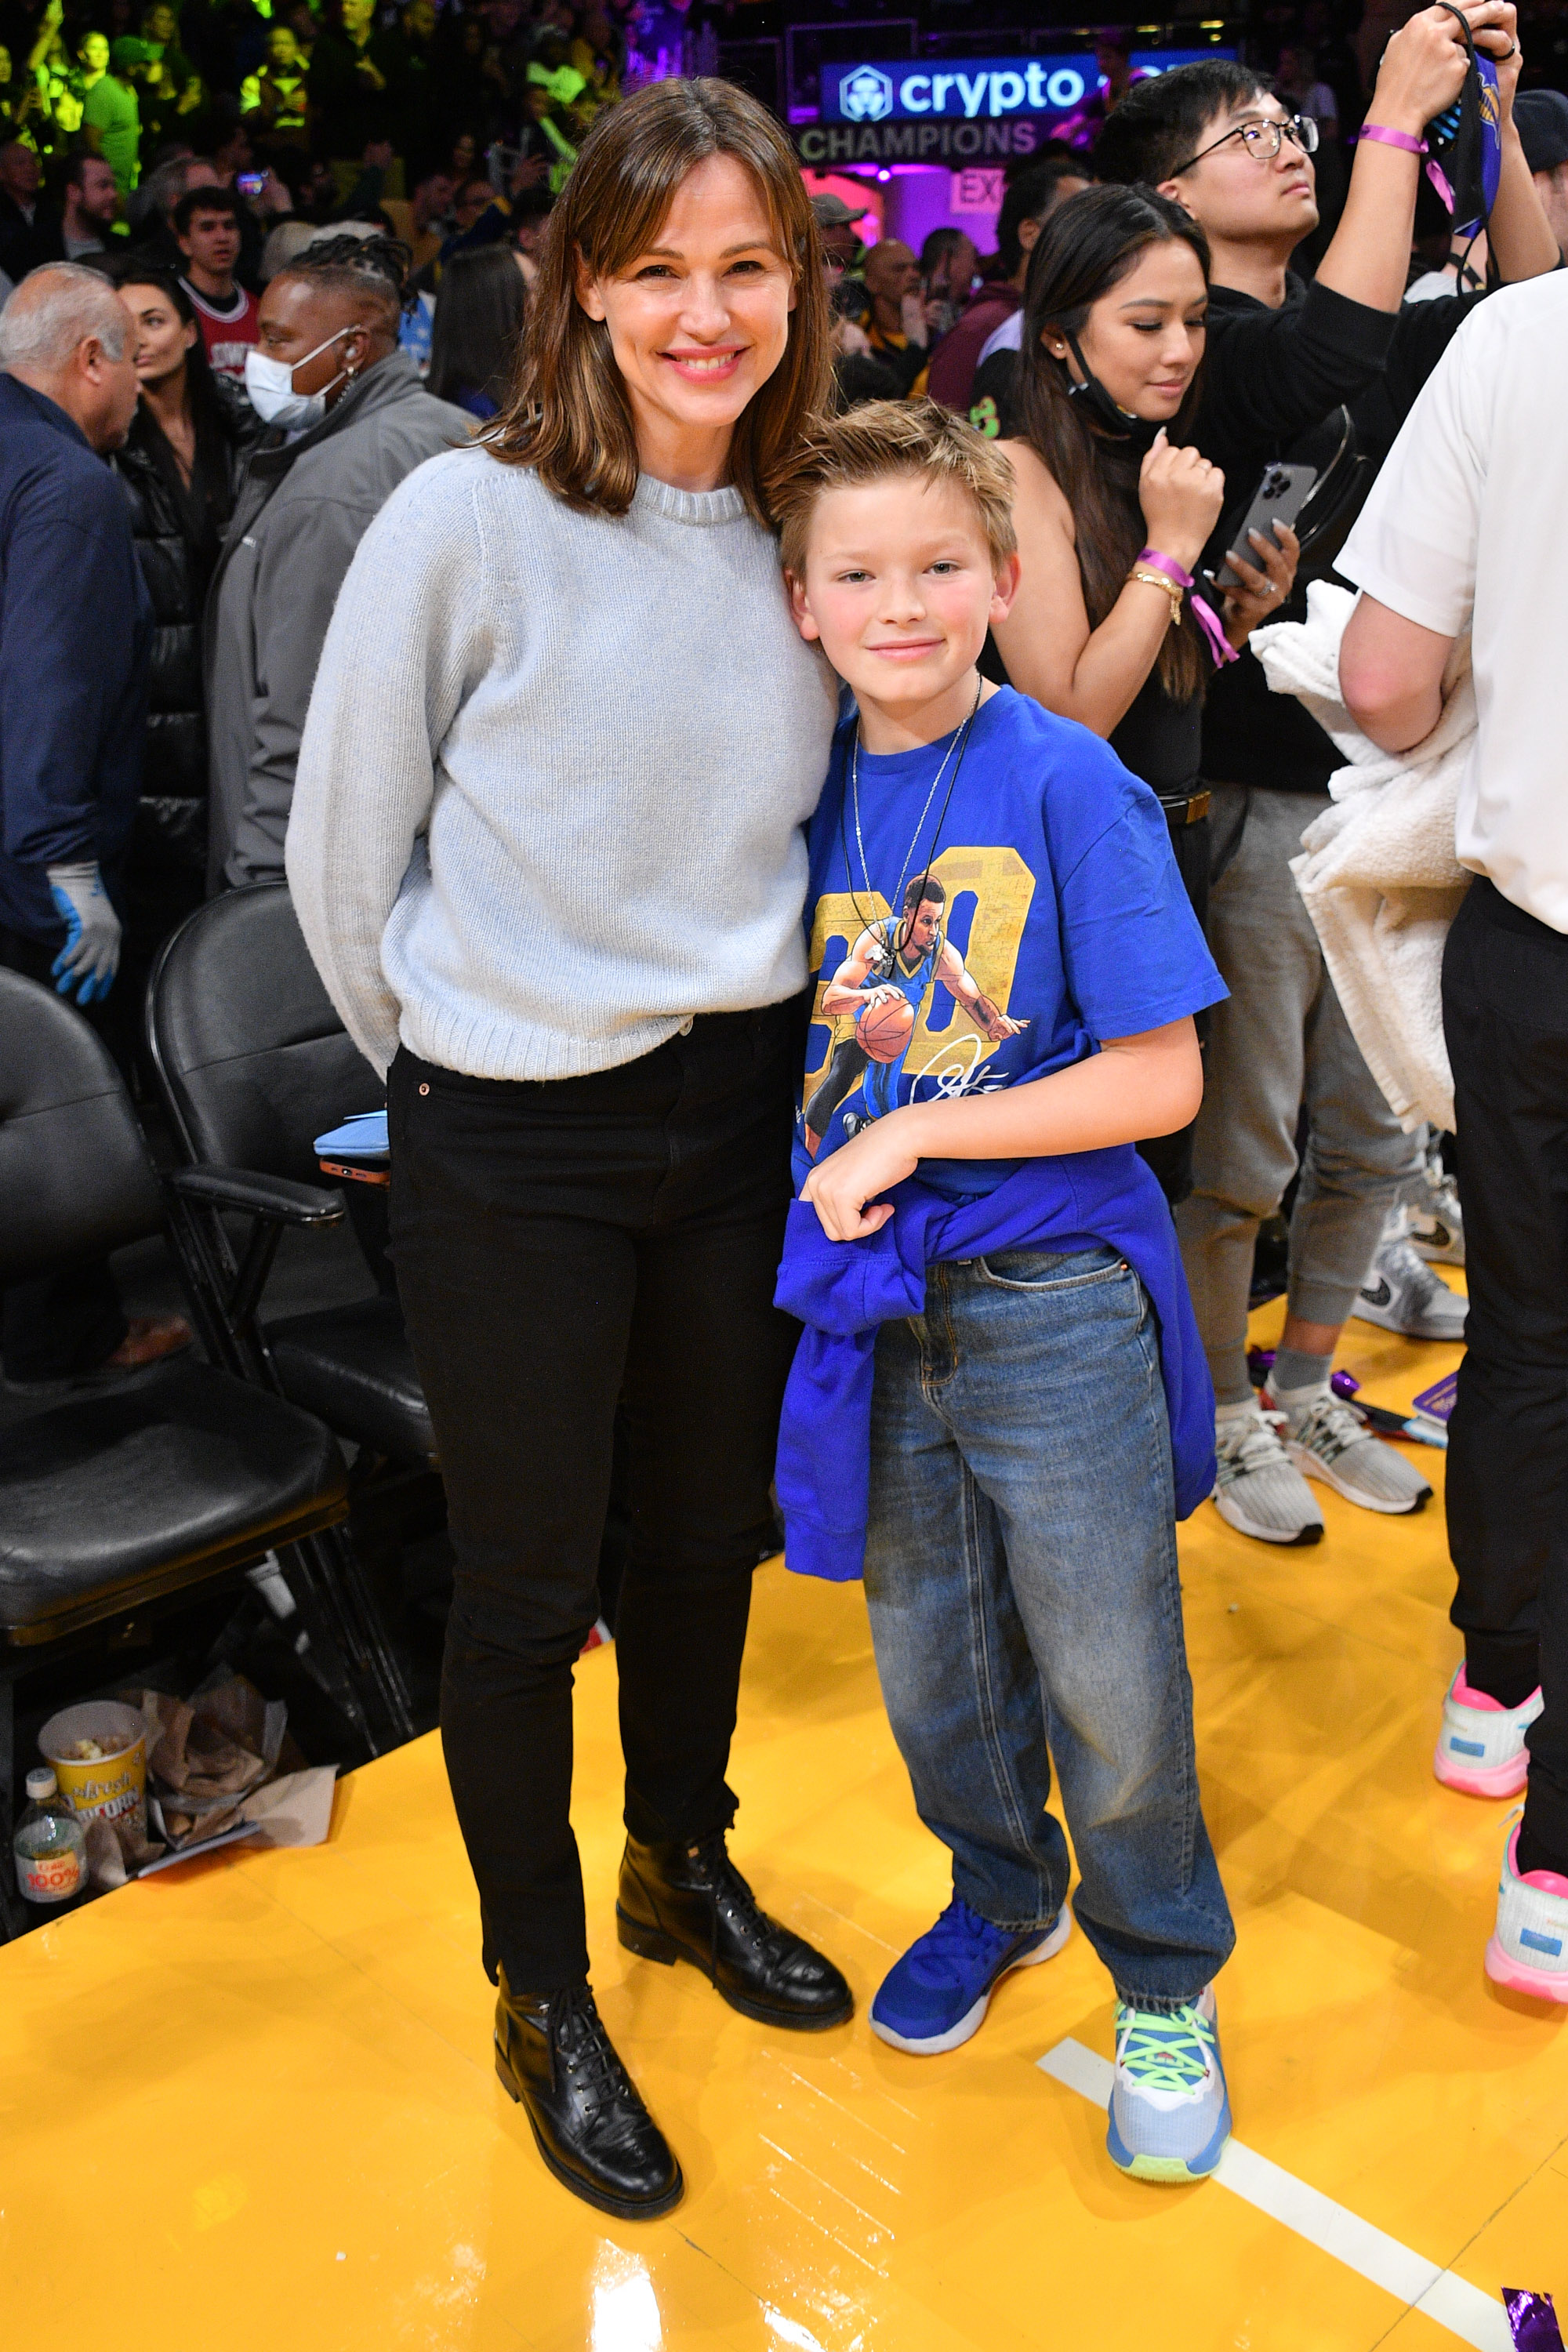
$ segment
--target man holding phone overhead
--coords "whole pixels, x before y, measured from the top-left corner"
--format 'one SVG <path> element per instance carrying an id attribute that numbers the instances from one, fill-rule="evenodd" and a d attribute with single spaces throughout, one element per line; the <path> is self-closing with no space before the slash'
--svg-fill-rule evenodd
<path id="1" fill-rule="evenodd" d="M 1345 1023 L 1289 867 L 1304 830 L 1324 808 L 1338 752 L 1298 702 L 1269 694 L 1261 667 L 1247 654 L 1212 681 L 1204 718 L 1204 780 L 1211 787 L 1215 852 L 1209 943 L 1232 993 L 1213 1019 L 1205 1097 L 1194 1135 L 1194 1191 L 1175 1219 L 1217 1397 L 1218 1509 L 1230 1525 L 1261 1541 L 1316 1543 L 1324 1528 L 1308 1478 L 1384 1514 L 1421 1507 L 1426 1482 L 1394 1449 L 1358 1444 L 1365 1433 L 1327 1386 L 1334 1346 L 1352 1311 L 1415 1337 L 1460 1338 L 1465 1308 L 1402 1238 L 1384 1239 L 1386 1218 L 1420 1175 L 1420 1149 L 1390 1113 Z M 1559 257 L 1510 120 L 1521 55 L 1510 0 L 1424 8 L 1388 41 L 1361 139 L 1342 222 L 1310 288 L 1289 271 L 1291 251 L 1316 226 L 1315 123 L 1298 117 L 1251 68 L 1215 59 L 1139 83 L 1110 116 L 1095 157 L 1102 178 L 1152 184 L 1200 220 L 1210 240 L 1212 276 L 1205 391 L 1193 438 L 1223 470 L 1237 501 L 1207 552 L 1215 571 L 1265 470 L 1291 458 L 1324 468 L 1338 449 L 1353 488 L 1339 529 L 1320 542 L 1318 577 L 1379 457 L 1472 303 L 1450 299 L 1401 311 L 1426 126 L 1462 96 L 1475 49 L 1495 63 L 1503 152 L 1489 222 L 1492 255 L 1505 281 L 1555 268 Z M 1294 1173 L 1302 1106 L 1310 1125 L 1292 1223 L 1288 1323 L 1260 1411 L 1247 1373 L 1245 1332 L 1258 1224 L 1276 1211 Z M 1294 602 L 1280 615 L 1304 619 L 1310 533 Z"/>

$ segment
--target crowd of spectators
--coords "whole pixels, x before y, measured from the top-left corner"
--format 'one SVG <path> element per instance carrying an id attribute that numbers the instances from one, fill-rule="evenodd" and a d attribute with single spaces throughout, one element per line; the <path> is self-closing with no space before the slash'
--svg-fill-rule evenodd
<path id="1" fill-rule="evenodd" d="M 20 184 L 12 161 L 0 222 L 0 265 L 13 280 L 26 268 L 51 257 L 72 160 L 84 153 L 108 163 L 127 226 L 137 226 L 136 191 L 176 158 L 201 156 L 254 205 L 264 221 L 300 214 L 318 219 L 349 197 L 367 170 L 376 175 L 372 194 L 402 205 L 435 173 L 459 183 L 489 161 L 502 183 L 559 186 L 595 114 L 618 99 L 626 64 L 625 5 L 574 5 L 571 0 L 488 0 L 481 9 L 416 0 L 378 10 L 374 0 L 8 0 L 0 12 L 0 139 L 26 147 L 43 178 L 42 221 L 26 218 L 38 190 Z"/>

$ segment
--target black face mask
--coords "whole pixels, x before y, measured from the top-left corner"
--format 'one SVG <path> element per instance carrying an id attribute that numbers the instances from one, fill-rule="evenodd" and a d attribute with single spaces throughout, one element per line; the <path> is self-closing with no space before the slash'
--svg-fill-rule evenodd
<path id="1" fill-rule="evenodd" d="M 1063 330 L 1068 348 L 1083 380 L 1078 383 L 1068 380 L 1068 397 L 1090 411 L 1103 430 L 1142 454 L 1150 449 L 1162 428 L 1161 423 L 1149 421 L 1121 408 L 1089 368 L 1074 331 Z"/>

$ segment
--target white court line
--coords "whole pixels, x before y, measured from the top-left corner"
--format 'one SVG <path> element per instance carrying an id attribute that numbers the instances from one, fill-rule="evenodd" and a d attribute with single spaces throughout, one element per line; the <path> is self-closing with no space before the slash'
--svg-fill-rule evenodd
<path id="1" fill-rule="evenodd" d="M 1211 2179 L 1409 2306 L 1413 2306 L 1479 2352 L 1513 2352 L 1513 2335 L 1500 2303 L 1451 2272 L 1427 2260 L 1232 2137 Z M 1043 2072 L 1104 2110 L 1109 2105 L 1113 2072 L 1111 2063 L 1068 2037 L 1036 2062 Z"/>

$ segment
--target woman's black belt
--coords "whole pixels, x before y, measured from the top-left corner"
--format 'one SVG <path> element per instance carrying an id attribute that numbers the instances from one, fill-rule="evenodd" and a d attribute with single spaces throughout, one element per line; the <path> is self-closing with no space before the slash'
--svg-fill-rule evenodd
<path id="1" fill-rule="evenodd" d="M 1202 787 L 1188 794 L 1156 794 L 1170 826 L 1174 828 L 1196 823 L 1209 814 L 1211 795 L 1208 788 Z"/>

